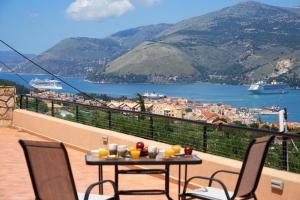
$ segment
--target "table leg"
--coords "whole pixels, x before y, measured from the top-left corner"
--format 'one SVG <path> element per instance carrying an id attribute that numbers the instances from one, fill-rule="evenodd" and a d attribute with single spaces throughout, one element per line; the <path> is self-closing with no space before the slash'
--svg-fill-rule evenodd
<path id="1" fill-rule="evenodd" d="M 174 200 L 170 197 L 169 192 L 169 187 L 170 173 L 170 165 L 166 164 L 165 169 L 166 169 L 165 180 L 165 189 L 166 195 L 168 199 L 169 200 Z"/>
<path id="2" fill-rule="evenodd" d="M 178 200 L 180 200 L 181 188 L 181 164 L 179 164 L 179 168 L 178 181 Z"/>
<path id="3" fill-rule="evenodd" d="M 103 181 L 103 167 L 104 166 L 100 165 L 98 167 L 99 181 Z M 99 186 L 99 194 L 102 195 L 103 193 L 103 186 L 101 183 Z"/>
<path id="4" fill-rule="evenodd" d="M 185 166 L 185 184 L 187 180 L 187 177 L 188 167 L 186 163 Z"/>
<path id="5" fill-rule="evenodd" d="M 119 191 L 118 187 L 119 189 L 118 185 L 119 187 L 118 182 L 119 182 L 118 177 L 119 174 L 118 165 L 115 165 L 115 180 L 116 190 Z"/>

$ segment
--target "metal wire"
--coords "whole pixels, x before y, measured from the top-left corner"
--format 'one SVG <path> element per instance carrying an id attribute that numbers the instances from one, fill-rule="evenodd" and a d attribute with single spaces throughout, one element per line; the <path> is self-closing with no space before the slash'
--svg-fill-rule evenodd
<path id="1" fill-rule="evenodd" d="M 90 99 L 92 99 L 97 102 L 104 106 L 103 102 L 101 102 L 97 99 L 92 96 L 89 95 L 83 91 L 70 84 L 61 78 L 52 73 L 48 70 L 35 62 L 31 59 L 26 56 L 2 40 L 0 40 L 1 44 L 2 43 L 9 48 L 31 63 L 41 69 L 49 74 L 62 82 L 73 89 L 80 93 L 86 97 Z"/>
<path id="2" fill-rule="evenodd" d="M 60 106 L 56 109 L 53 116 L 84 124 L 101 128 L 108 129 L 123 133 L 166 143 L 171 144 L 179 144 L 184 147 L 189 146 L 196 150 L 216 155 L 239 160 L 243 160 L 246 149 L 251 140 L 257 137 L 268 135 L 268 131 L 264 133 L 249 131 L 249 129 L 226 126 L 221 128 L 211 126 L 209 127 L 200 123 L 192 123 L 186 120 L 170 118 L 166 118 L 149 114 L 124 111 L 110 110 L 106 108 L 83 105 L 79 105 L 74 103 L 68 102 L 55 101 L 55 104 Z M 289 145 L 288 154 L 289 158 L 288 163 L 283 158 L 282 138 L 280 135 L 270 148 L 265 165 L 274 168 L 285 170 L 287 164 L 292 172 L 300 173 L 300 153 L 293 148 L 293 145 Z M 38 100 L 39 103 L 37 112 L 52 115 L 51 110 L 46 108 L 46 104 L 50 105 L 53 100 Z M 30 98 L 28 106 L 23 107 L 36 112 L 35 98 Z M 300 139 L 295 136 L 294 141 L 295 145 L 300 147 Z M 69 113 L 63 116 L 60 113 Z"/>

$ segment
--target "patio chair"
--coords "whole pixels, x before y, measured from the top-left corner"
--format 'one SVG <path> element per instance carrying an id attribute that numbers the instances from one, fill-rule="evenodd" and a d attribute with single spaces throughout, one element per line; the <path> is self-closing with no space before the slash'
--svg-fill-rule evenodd
<path id="1" fill-rule="evenodd" d="M 77 193 L 69 160 L 68 155 L 63 143 L 53 142 L 30 141 L 28 140 L 19 140 L 24 152 L 32 183 L 36 200 L 97 200 L 110 200 L 114 199 L 118 200 L 119 198 L 115 185 L 113 181 L 107 180 L 101 182 L 97 182 L 90 185 L 87 189 L 85 194 L 81 193 Z M 98 195 L 90 194 L 91 190 L 97 185 L 105 184 L 103 183 L 109 183 L 113 186 L 114 192 L 114 196 L 102 195 Z"/>
<path id="2" fill-rule="evenodd" d="M 218 200 L 232 200 L 238 197 L 240 199 L 257 199 L 255 192 L 257 188 L 261 175 L 267 153 L 270 145 L 274 138 L 274 136 L 267 136 L 255 139 L 249 144 L 249 145 L 245 155 L 242 167 L 239 173 L 234 171 L 222 170 L 217 171 L 209 177 L 196 176 L 189 179 L 185 183 L 183 192 L 181 196 L 183 200 L 188 199 L 195 199 Z M 238 175 L 238 180 L 234 192 L 229 192 L 223 182 L 215 178 L 215 176 L 220 173 L 226 173 Z M 195 179 L 201 179 L 208 180 L 209 182 L 207 187 L 203 187 L 195 190 L 187 191 L 187 187 L 190 182 Z M 212 187 L 212 183 L 218 183 L 222 189 Z"/>

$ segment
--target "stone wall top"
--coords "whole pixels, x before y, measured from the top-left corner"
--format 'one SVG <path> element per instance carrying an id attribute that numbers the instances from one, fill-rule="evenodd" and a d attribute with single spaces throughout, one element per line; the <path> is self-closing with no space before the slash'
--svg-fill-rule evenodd
<path id="1" fill-rule="evenodd" d="M 13 109 L 15 108 L 15 104 L 16 88 L 13 86 L 0 86 L 0 126 L 6 126 L 11 125 L 13 117 Z"/>

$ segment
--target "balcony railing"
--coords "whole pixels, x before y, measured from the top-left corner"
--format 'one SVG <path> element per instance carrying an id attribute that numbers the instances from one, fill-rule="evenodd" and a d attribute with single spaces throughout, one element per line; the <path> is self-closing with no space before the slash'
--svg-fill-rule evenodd
<path id="1" fill-rule="evenodd" d="M 49 115 L 55 117 L 88 125 L 115 131 L 144 138 L 171 144 L 179 144 L 183 146 L 191 146 L 195 150 L 239 160 L 242 160 L 247 147 L 251 139 L 265 135 L 275 135 L 278 137 L 270 149 L 267 157 L 266 166 L 274 168 L 293 172 L 300 173 L 300 153 L 296 147 L 300 148 L 300 133 L 285 133 L 268 130 L 245 127 L 225 124 L 215 124 L 160 115 L 149 113 L 95 106 L 60 100 L 43 98 L 21 95 L 18 102 L 20 109 L 24 109 Z"/>

